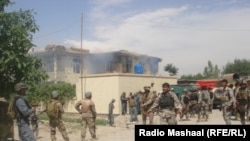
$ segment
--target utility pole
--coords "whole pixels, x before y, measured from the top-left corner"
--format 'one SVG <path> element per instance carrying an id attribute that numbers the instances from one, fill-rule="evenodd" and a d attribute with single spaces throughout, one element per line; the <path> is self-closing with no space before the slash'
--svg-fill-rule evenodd
<path id="1" fill-rule="evenodd" d="M 82 36 L 83 32 L 82 34 L 83 30 L 83 13 L 81 16 L 81 58 L 80 56 L 81 60 L 80 58 L 81 64 L 81 78 L 80 76 L 81 80 L 81 96 L 83 100 L 83 81 L 82 83 L 83 79 L 82 81 L 83 77 L 83 55 L 82 42 Z"/>

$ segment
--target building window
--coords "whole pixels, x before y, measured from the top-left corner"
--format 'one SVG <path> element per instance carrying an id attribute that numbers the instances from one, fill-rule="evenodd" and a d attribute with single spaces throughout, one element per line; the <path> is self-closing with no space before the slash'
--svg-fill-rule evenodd
<path id="1" fill-rule="evenodd" d="M 73 59 L 73 72 L 76 73 L 80 73 L 81 69 L 81 64 L 79 59 Z"/>

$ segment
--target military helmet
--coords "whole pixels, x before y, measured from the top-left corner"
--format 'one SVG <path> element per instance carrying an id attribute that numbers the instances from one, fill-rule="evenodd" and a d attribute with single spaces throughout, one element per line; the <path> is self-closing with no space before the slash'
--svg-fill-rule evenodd
<path id="1" fill-rule="evenodd" d="M 242 80 L 240 84 L 240 86 L 245 85 L 247 85 L 247 81 L 246 80 Z"/>
<path id="2" fill-rule="evenodd" d="M 17 83 L 15 86 L 15 91 L 17 91 L 17 92 L 21 90 L 22 89 L 27 89 L 28 88 L 25 83 L 19 82 L 21 83 Z"/>
<path id="3" fill-rule="evenodd" d="M 92 97 L 92 93 L 90 92 L 86 92 L 85 94 L 85 98 L 91 98 Z"/>
<path id="4" fill-rule="evenodd" d="M 183 92 L 187 92 L 188 91 L 186 87 L 185 89 L 184 87 Z"/>
<path id="5" fill-rule="evenodd" d="M 59 94 L 58 93 L 57 91 L 52 91 L 51 96 L 53 98 L 57 98 Z"/>

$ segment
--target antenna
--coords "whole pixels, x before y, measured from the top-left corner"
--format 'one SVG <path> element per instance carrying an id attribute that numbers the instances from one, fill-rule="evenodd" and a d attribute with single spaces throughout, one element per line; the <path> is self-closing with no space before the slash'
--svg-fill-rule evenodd
<path id="1" fill-rule="evenodd" d="M 82 32 L 83 28 L 82 30 L 83 24 L 83 13 L 81 16 L 81 60 L 80 58 L 81 62 L 81 95 L 83 100 L 83 82 L 82 81 L 83 77 L 82 72 L 83 74 L 83 55 L 82 42 L 82 34 L 83 30 Z"/>

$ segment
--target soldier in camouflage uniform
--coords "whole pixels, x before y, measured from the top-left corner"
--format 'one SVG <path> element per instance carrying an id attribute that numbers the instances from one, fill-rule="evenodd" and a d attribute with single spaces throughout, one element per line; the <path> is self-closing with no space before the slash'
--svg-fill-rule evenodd
<path id="1" fill-rule="evenodd" d="M 187 121 L 189 120 L 189 114 L 188 116 L 189 113 L 190 99 L 188 91 L 185 87 L 183 90 L 183 95 L 181 97 L 182 113 L 182 115 L 180 115 L 180 120 L 182 121 L 184 116 L 185 116 Z"/>
<path id="2" fill-rule="evenodd" d="M 228 81 L 226 79 L 222 79 L 221 82 L 221 88 L 217 88 L 223 93 L 220 94 L 216 92 L 214 93 L 215 98 L 220 99 L 221 103 L 221 107 L 223 114 L 223 118 L 226 124 L 227 125 L 231 125 L 231 121 L 230 117 L 231 109 L 230 109 L 233 105 L 235 108 L 236 104 L 235 97 L 233 93 L 233 90 L 231 88 L 227 87 Z"/>
<path id="3" fill-rule="evenodd" d="M 205 121 L 207 121 L 209 116 L 208 112 L 210 101 L 210 95 L 206 87 L 207 86 L 202 86 L 201 89 L 201 93 L 200 91 L 198 100 L 199 108 L 199 109 L 197 122 L 199 122 L 202 115 L 205 119 Z"/>
<path id="4" fill-rule="evenodd" d="M 53 91 L 51 95 L 52 100 L 51 100 L 49 104 L 51 104 L 55 101 L 58 101 L 57 104 L 56 102 L 56 107 L 58 111 L 58 118 L 54 119 L 49 118 L 49 122 L 51 137 L 51 141 L 56 141 L 56 128 L 58 128 L 58 129 L 62 135 L 65 141 L 69 141 L 69 138 L 65 127 L 62 119 L 62 115 L 64 112 L 63 106 L 61 102 L 60 101 L 59 103 L 58 98 L 59 95 L 57 91 Z M 48 105 L 47 106 L 48 108 Z"/>
<path id="5" fill-rule="evenodd" d="M 30 117 L 31 127 L 33 132 L 36 137 L 38 137 L 39 133 L 38 118 L 36 112 L 36 106 L 38 105 L 31 105 L 33 110 L 34 110 L 34 114 L 33 112 Z"/>
<path id="6" fill-rule="evenodd" d="M 142 121 L 145 126 L 147 118 L 148 117 L 149 117 L 149 124 L 153 124 L 153 114 L 155 113 L 151 112 L 148 116 L 147 114 L 147 112 L 152 105 L 153 104 L 154 96 L 150 91 L 150 87 L 146 86 L 144 88 L 144 92 L 141 99 L 141 108 L 142 114 L 141 112 L 142 117 Z"/>
<path id="7" fill-rule="evenodd" d="M 248 91 L 246 82 L 243 81 L 245 80 L 243 80 L 240 85 L 240 88 L 236 94 L 237 108 L 237 110 L 240 116 L 240 120 L 242 125 L 245 125 L 245 117 L 247 110 L 247 106 L 249 98 L 249 89 Z"/>
<path id="8" fill-rule="evenodd" d="M 247 114 L 246 112 L 247 116 L 247 120 L 250 121 L 250 100 L 249 98 L 248 102 L 247 106 L 248 104 L 247 109 Z M 246 80 L 247 84 L 247 88 L 250 92 L 250 79 L 248 79 Z M 249 96 L 250 98 L 250 95 Z"/>
<path id="9" fill-rule="evenodd" d="M 170 87 L 169 83 L 164 83 L 162 86 L 162 88 L 163 92 L 159 94 L 159 95 L 155 100 L 153 104 L 149 110 L 147 112 L 149 115 L 154 109 L 159 107 L 160 123 L 160 124 L 177 125 L 176 115 L 176 109 L 181 115 L 182 110 L 180 102 L 176 94 L 171 91 L 170 92 Z"/>
<path id="10" fill-rule="evenodd" d="M 198 91 L 198 87 L 192 87 L 190 91 L 191 91 L 190 96 L 190 108 L 189 109 L 190 117 L 194 117 L 195 115 L 196 113 L 197 115 L 198 98 L 198 94 L 199 95 Z"/>
<path id="11" fill-rule="evenodd" d="M 75 104 L 75 108 L 81 115 L 82 120 L 81 123 L 82 128 L 81 133 L 81 141 L 85 141 L 87 126 L 88 126 L 92 139 L 97 139 L 95 130 L 96 130 L 95 124 L 96 116 L 97 115 L 94 102 L 91 100 L 92 96 L 92 93 L 90 92 L 86 92 L 85 95 L 85 99 L 79 101 Z"/>

